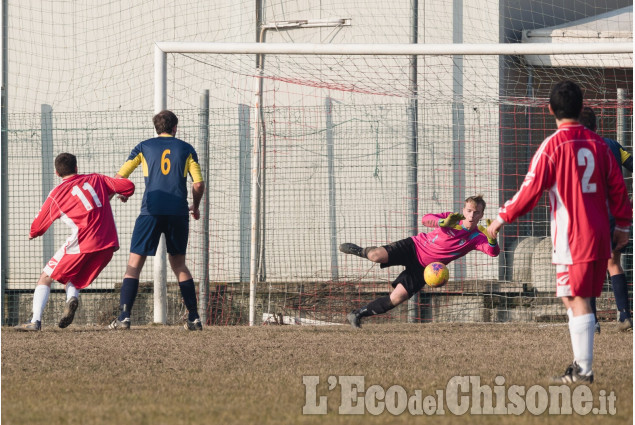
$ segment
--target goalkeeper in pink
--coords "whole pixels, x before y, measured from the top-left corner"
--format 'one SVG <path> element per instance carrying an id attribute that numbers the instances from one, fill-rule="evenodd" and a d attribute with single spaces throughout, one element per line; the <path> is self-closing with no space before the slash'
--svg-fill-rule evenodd
<path id="1" fill-rule="evenodd" d="M 489 239 L 484 233 L 485 227 L 477 225 L 483 216 L 486 205 L 481 195 L 466 198 L 462 213 L 447 212 L 439 214 L 427 214 L 422 219 L 424 226 L 437 228 L 429 233 L 422 233 L 384 246 L 363 248 L 351 243 L 342 243 L 339 248 L 341 252 L 358 256 L 380 264 L 382 268 L 399 265 L 405 267 L 392 284 L 394 289 L 389 295 L 378 298 L 367 305 L 348 314 L 347 319 L 354 328 L 360 328 L 362 318 L 385 313 L 407 300 L 420 291 L 424 284 L 423 273 L 426 266 L 433 262 L 449 263 L 476 249 L 492 257 L 498 257 L 500 250 L 496 239 Z"/>
<path id="2" fill-rule="evenodd" d="M 553 86 L 549 101 L 549 111 L 555 118 L 557 130 L 542 143 L 533 157 L 527 174 L 518 192 L 500 208 L 497 219 L 489 225 L 487 231 L 490 237 L 496 237 L 504 224 L 513 222 L 536 206 L 544 191 L 548 191 L 551 207 L 552 263 L 556 265 L 556 296 L 562 300 L 567 312 L 574 360 L 562 375 L 553 377 L 551 384 L 571 384 L 577 382 L 593 383 L 594 378 L 592 367 L 595 319 L 590 302 L 591 297 L 600 296 L 605 277 L 608 260 L 611 256 L 611 235 L 609 221 L 609 209 L 616 222 L 613 238 L 614 249 L 618 250 L 627 244 L 632 217 L 632 210 L 620 166 L 602 138 L 577 122 L 583 107 L 582 89 L 572 81 L 563 81 Z"/>

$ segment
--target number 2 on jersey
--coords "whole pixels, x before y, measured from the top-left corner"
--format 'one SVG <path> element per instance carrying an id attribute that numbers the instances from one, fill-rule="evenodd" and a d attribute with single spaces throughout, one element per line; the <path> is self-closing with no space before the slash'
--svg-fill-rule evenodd
<path id="1" fill-rule="evenodd" d="M 93 210 L 93 207 L 79 186 L 73 186 L 71 193 L 73 196 L 77 196 L 81 201 L 87 211 Z M 89 192 L 95 204 L 98 208 L 102 208 L 102 204 L 99 199 L 93 187 L 87 182 L 84 182 L 83 189 L 88 192 Z"/>
<path id="2" fill-rule="evenodd" d="M 594 171 L 595 165 L 595 159 L 592 153 L 589 149 L 585 148 L 581 148 L 577 153 L 577 162 L 578 166 L 584 166 L 585 168 L 581 181 L 581 188 L 583 193 L 595 193 L 597 189 L 596 183 L 589 183 Z"/>

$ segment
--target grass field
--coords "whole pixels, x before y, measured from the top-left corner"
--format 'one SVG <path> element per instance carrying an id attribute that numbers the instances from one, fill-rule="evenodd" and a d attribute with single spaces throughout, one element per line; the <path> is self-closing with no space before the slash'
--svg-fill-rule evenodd
<path id="1" fill-rule="evenodd" d="M 424 397 L 444 390 L 454 376 L 480 376 L 481 384 L 494 389 L 496 375 L 504 377 L 504 392 L 512 385 L 547 387 L 546 377 L 563 372 L 571 359 L 568 329 L 564 324 L 431 324 L 366 325 L 360 332 L 346 327 L 263 326 L 257 327 L 206 327 L 203 332 L 188 332 L 181 328 L 153 326 L 134 327 L 128 332 L 113 332 L 98 328 L 71 326 L 64 330 L 49 327 L 38 333 L 20 333 L 7 328 L 2 330 L 2 424 L 210 424 L 381 423 L 488 424 L 501 423 L 536 424 L 633 423 L 633 335 L 617 332 L 615 323 L 606 323 L 595 343 L 595 383 L 589 386 L 598 407 L 600 391 L 613 392 L 617 398 L 615 415 L 550 415 L 548 411 L 537 417 L 526 411 L 520 415 L 454 415 L 445 406 L 444 415 L 414 417 L 409 408 L 396 417 L 387 410 L 376 416 L 366 411 L 363 416 L 338 414 L 342 399 L 342 376 L 363 376 L 366 391 L 373 385 L 380 385 L 387 393 L 392 385 L 402 386 L 409 397 L 419 390 Z M 307 387 L 303 383 L 303 376 L 318 376 L 317 396 L 327 396 L 327 415 L 303 415 L 303 405 L 319 405 L 318 398 L 307 404 Z M 331 391 L 328 387 L 329 375 L 338 382 Z"/>

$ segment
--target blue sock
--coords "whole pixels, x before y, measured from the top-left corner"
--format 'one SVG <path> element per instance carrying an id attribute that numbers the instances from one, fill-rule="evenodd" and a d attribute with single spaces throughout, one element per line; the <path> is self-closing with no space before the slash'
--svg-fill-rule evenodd
<path id="1" fill-rule="evenodd" d="M 185 305 L 188 310 L 188 320 L 193 321 L 199 318 L 199 315 L 197 309 L 197 302 L 195 286 L 192 278 L 186 281 L 179 282 L 180 289 Z"/>
<path id="2" fill-rule="evenodd" d="M 120 314 L 118 318 L 121 321 L 127 318 L 129 319 L 131 310 L 137 295 L 138 290 L 139 280 L 131 278 L 124 278 L 123 281 L 120 294 Z"/>
<path id="3" fill-rule="evenodd" d="M 610 277 L 611 282 L 615 298 L 616 305 L 619 312 L 619 320 L 623 321 L 626 319 L 631 317 L 629 305 L 628 294 L 628 288 L 625 274 L 619 274 Z"/>
<path id="4" fill-rule="evenodd" d="M 598 321 L 597 316 L 596 299 L 595 297 L 591 297 L 590 299 L 590 303 L 594 317 L 595 317 L 595 323 L 599 322 Z"/>

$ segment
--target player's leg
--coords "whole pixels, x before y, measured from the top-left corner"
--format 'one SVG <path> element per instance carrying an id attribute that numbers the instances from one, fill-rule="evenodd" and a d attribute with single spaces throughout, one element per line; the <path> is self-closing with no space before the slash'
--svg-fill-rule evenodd
<path id="1" fill-rule="evenodd" d="M 65 328 L 73 322 L 75 314 L 79 304 L 79 291 L 89 286 L 94 280 L 109 263 L 116 249 L 115 247 L 110 247 L 102 250 L 74 256 L 73 275 L 68 278 L 72 280 L 68 280 L 65 286 L 66 294 L 67 299 L 64 312 L 58 324 L 59 328 Z"/>
<path id="2" fill-rule="evenodd" d="M 79 298 L 80 291 L 73 283 L 69 281 L 65 286 L 66 296 L 66 300 L 67 302 L 71 300 L 73 298 Z"/>
<path id="3" fill-rule="evenodd" d="M 410 298 L 407 289 L 400 283 L 398 283 L 390 294 L 376 299 L 365 306 L 348 314 L 347 319 L 353 328 L 361 328 L 361 322 L 362 318 L 386 313 Z"/>
<path id="4" fill-rule="evenodd" d="M 131 321 L 131 312 L 138 292 L 139 278 L 147 257 L 142 255 L 131 252 L 129 258 L 122 284 L 120 292 L 120 297 L 119 316 L 108 326 L 112 329 L 129 329 Z"/>
<path id="5" fill-rule="evenodd" d="M 178 254 L 174 255 L 172 254 L 168 254 L 168 259 L 170 263 L 171 268 L 179 282 L 190 280 L 194 279 L 193 278 L 189 269 L 186 265 L 186 258 L 185 254 Z"/>
<path id="6" fill-rule="evenodd" d="M 625 274 L 621 264 L 621 251 L 613 251 L 612 256 L 609 260 L 607 268 L 610 276 L 611 284 L 614 293 L 616 305 L 619 312 L 619 329 L 625 331 L 632 330 L 633 327 L 628 296 L 628 286 Z"/>
<path id="7" fill-rule="evenodd" d="M 609 273 L 611 284 L 615 298 L 617 308 L 619 312 L 619 329 L 623 331 L 628 331 L 633 329 L 630 307 L 630 303 L 628 297 L 628 287 L 625 273 L 621 265 L 621 253 L 626 251 L 626 247 L 621 249 L 612 251 L 612 256 L 608 263 L 607 269 Z M 613 239 L 615 225 L 615 221 L 612 216 L 610 221 L 611 229 L 611 239 Z"/>
<path id="8" fill-rule="evenodd" d="M 414 242 L 410 237 L 369 251 L 373 261 L 381 262 L 381 268 L 396 265 L 406 266 L 406 269 L 396 278 L 392 284 L 394 289 L 390 295 L 384 296 L 377 299 L 365 306 L 348 314 L 347 319 L 354 328 L 360 328 L 361 324 L 362 318 L 385 313 L 403 302 L 419 291 L 424 286 L 423 273 L 424 267 L 419 263 Z"/>
<path id="9" fill-rule="evenodd" d="M 139 278 L 147 257 L 155 255 L 162 232 L 160 220 L 155 216 L 141 215 L 136 219 L 131 241 L 130 255 L 122 283 L 120 294 L 120 300 L 119 313 L 118 317 L 113 320 L 109 326 L 110 329 L 129 329 L 131 322 L 130 315 L 138 292 Z"/>
<path id="10" fill-rule="evenodd" d="M 365 258 L 376 263 L 380 263 L 382 267 L 388 267 L 392 265 L 408 265 L 403 261 L 408 261 L 408 264 L 414 264 L 413 259 L 418 264 L 414 242 L 411 237 L 379 247 L 374 246 L 363 248 L 351 243 L 344 243 L 340 245 L 339 250 L 346 254 L 350 254 Z"/>
<path id="11" fill-rule="evenodd" d="M 569 319 L 569 329 L 574 359 L 573 363 L 567 368 L 564 375 L 552 378 L 552 383 L 593 382 L 592 364 L 593 360 L 594 330 L 595 320 L 589 298 L 599 296 L 602 288 L 607 261 L 599 260 L 593 262 L 577 264 L 566 266 L 557 264 L 557 276 L 558 282 L 556 295 L 561 298 L 566 308 Z"/>
<path id="12" fill-rule="evenodd" d="M 388 253 L 384 247 L 374 247 L 374 246 L 363 248 L 355 244 L 349 243 L 344 243 L 339 246 L 339 250 L 344 253 L 358 256 L 362 258 L 365 258 L 377 263 L 386 263 L 388 260 Z"/>
<path id="13" fill-rule="evenodd" d="M 34 290 L 33 307 L 33 316 L 30 323 L 19 326 L 21 330 L 40 330 L 41 326 L 42 315 L 48 301 L 50 294 L 50 286 L 53 281 L 66 282 L 71 278 L 78 263 L 77 259 L 79 255 L 68 255 L 63 245 L 46 264 Z"/>
<path id="14" fill-rule="evenodd" d="M 169 259 L 172 269 L 177 277 L 181 294 L 185 305 L 188 311 L 188 317 L 184 327 L 189 330 L 202 330 L 202 325 L 198 311 L 196 292 L 196 290 L 193 279 L 185 263 L 185 255 L 175 255 L 169 254 Z"/>
<path id="15" fill-rule="evenodd" d="M 44 272 L 43 272 L 40 277 L 37 283 L 36 287 L 34 291 L 33 308 L 33 316 L 30 323 L 40 323 L 42 319 L 42 315 L 45 308 L 49 299 L 51 286 L 53 279 Z"/>
<path id="16" fill-rule="evenodd" d="M 571 316 L 569 322 L 569 330 L 574 358 L 574 362 L 580 367 L 577 373 L 581 376 L 586 377 L 592 382 L 593 376 L 592 370 L 593 352 L 595 325 L 595 319 L 590 304 L 590 298 L 577 296 L 573 297 L 564 297 L 566 309 L 571 309 Z"/>
<path id="17" fill-rule="evenodd" d="M 388 253 L 385 247 L 368 247 L 370 248 L 365 248 L 366 252 L 366 257 L 372 262 L 384 264 L 388 262 Z"/>
<path id="18" fill-rule="evenodd" d="M 46 272 L 43 272 L 39 278 L 34 291 L 32 313 L 32 317 L 30 322 L 19 325 L 15 327 L 16 330 L 25 331 L 37 331 L 41 330 L 42 315 L 48 301 L 50 293 L 50 287 L 53 280 Z"/>
<path id="19" fill-rule="evenodd" d="M 597 317 L 597 312 L 596 299 L 595 297 L 591 297 L 589 301 L 590 301 L 590 304 L 595 321 L 595 325 L 594 326 L 595 332 L 599 334 L 601 331 L 601 329 L 599 321 Z"/>
<path id="20" fill-rule="evenodd" d="M 75 313 L 78 307 L 79 290 L 75 287 L 73 283 L 69 282 L 65 285 L 66 297 L 66 302 L 64 311 L 62 316 L 58 324 L 59 328 L 65 328 L 73 322 Z"/>
<path id="21" fill-rule="evenodd" d="M 166 244 L 170 265 L 177 279 L 184 303 L 188 311 L 188 317 L 184 325 L 185 329 L 190 330 L 202 330 L 202 325 L 198 311 L 196 294 L 196 290 L 192 276 L 186 265 L 186 252 L 188 239 L 189 223 L 189 216 L 174 216 L 170 218 L 166 234 Z"/>

